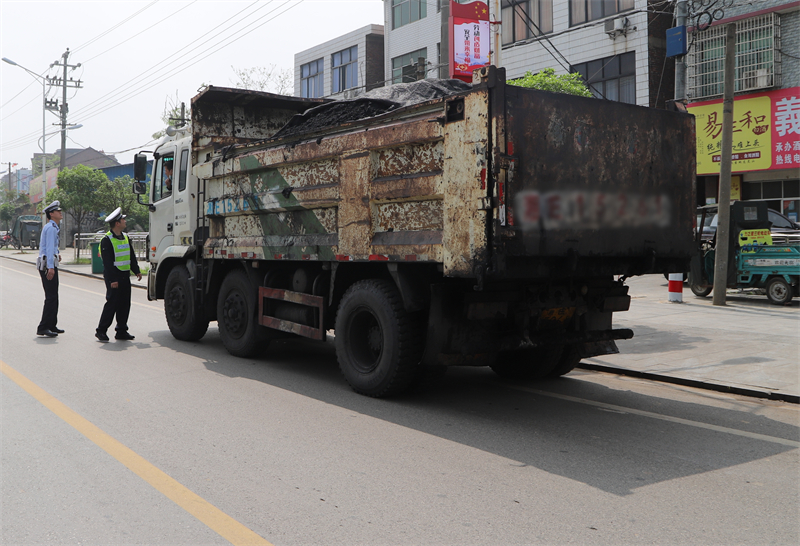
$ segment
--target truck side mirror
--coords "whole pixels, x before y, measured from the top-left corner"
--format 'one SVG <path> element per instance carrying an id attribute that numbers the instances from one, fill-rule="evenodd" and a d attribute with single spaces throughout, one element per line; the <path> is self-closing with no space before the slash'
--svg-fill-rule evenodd
<path id="1" fill-rule="evenodd" d="M 137 181 L 145 181 L 147 177 L 147 157 L 143 154 L 139 153 L 134 155 L 134 179 Z M 136 185 L 134 185 L 134 193 L 141 194 L 145 191 L 136 191 Z"/>

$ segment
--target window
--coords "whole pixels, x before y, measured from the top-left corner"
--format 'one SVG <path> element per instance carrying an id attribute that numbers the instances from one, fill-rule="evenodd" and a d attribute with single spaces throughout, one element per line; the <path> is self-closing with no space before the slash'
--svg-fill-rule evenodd
<path id="1" fill-rule="evenodd" d="M 553 28 L 553 0 L 502 0 L 502 43 L 506 45 L 533 37 L 552 32 Z"/>
<path id="2" fill-rule="evenodd" d="M 572 26 L 586 22 L 610 16 L 634 8 L 634 0 L 570 0 L 570 25 Z"/>
<path id="3" fill-rule="evenodd" d="M 395 29 L 416 21 L 425 18 L 427 14 L 427 0 L 392 0 L 392 20 L 393 24 L 392 28 Z"/>
<path id="4" fill-rule="evenodd" d="M 417 67 L 419 58 L 423 58 L 423 66 L 426 66 L 427 60 L 427 48 L 423 48 L 418 50 L 392 59 L 392 83 L 405 83 L 412 82 L 425 77 L 425 72 L 422 73 L 422 78 L 418 77 Z"/>
<path id="5" fill-rule="evenodd" d="M 358 87 L 358 76 L 357 72 L 358 46 L 353 46 L 337 53 L 332 54 L 332 93 L 338 93 L 348 89 Z"/>
<path id="6" fill-rule="evenodd" d="M 153 202 L 169 197 L 172 193 L 172 182 L 174 158 L 174 154 L 170 154 L 161 157 L 156 164 L 156 170 L 153 188 Z"/>
<path id="7" fill-rule="evenodd" d="M 636 105 L 635 65 L 635 51 L 602 59 L 574 65 L 571 71 L 580 73 L 584 80 L 595 97 Z"/>
<path id="8" fill-rule="evenodd" d="M 178 191 L 184 191 L 186 188 L 187 175 L 188 171 L 188 167 L 189 149 L 182 150 L 181 157 L 179 179 Z"/>
<path id="9" fill-rule="evenodd" d="M 317 98 L 322 97 L 324 93 L 323 89 L 324 59 L 319 59 L 306 64 L 301 65 L 301 97 L 310 98 Z"/>
<path id="10" fill-rule="evenodd" d="M 781 63 L 779 52 L 780 47 L 780 19 L 778 14 L 772 13 L 736 22 L 735 92 L 739 92 L 770 88 L 780 85 Z M 687 58 L 688 67 L 687 78 L 689 96 L 693 101 L 722 95 L 724 83 L 725 25 L 719 25 L 697 33 L 693 40 L 695 44 Z"/>

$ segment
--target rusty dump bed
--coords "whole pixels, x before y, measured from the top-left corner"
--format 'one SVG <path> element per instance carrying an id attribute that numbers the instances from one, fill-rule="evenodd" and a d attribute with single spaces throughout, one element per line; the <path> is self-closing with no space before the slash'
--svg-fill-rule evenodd
<path id="1" fill-rule="evenodd" d="M 441 264 L 445 276 L 471 278 L 542 277 L 555 275 L 630 274 L 669 269 L 691 257 L 694 165 L 694 124 L 691 116 L 597 100 L 539 92 L 505 85 L 501 72 L 492 68 L 470 89 L 340 125 L 275 136 L 281 125 L 302 107 L 301 101 L 246 95 L 247 102 L 235 106 L 220 89 L 193 99 L 194 172 L 205 195 L 204 211 L 210 232 L 203 249 L 205 258 L 226 259 L 420 262 Z"/>

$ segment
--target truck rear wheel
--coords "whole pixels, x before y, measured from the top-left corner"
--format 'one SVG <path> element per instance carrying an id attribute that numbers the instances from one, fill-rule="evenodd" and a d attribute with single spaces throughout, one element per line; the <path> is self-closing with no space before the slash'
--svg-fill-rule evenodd
<path id="1" fill-rule="evenodd" d="M 564 349 L 563 345 L 546 345 L 513 351 L 502 351 L 498 354 L 496 363 L 490 366 L 495 373 L 504 379 L 521 380 L 532 380 L 545 378 L 558 366 Z"/>
<path id="2" fill-rule="evenodd" d="M 550 371 L 547 375 L 548 378 L 556 378 L 565 375 L 570 372 L 580 363 L 581 358 L 578 346 L 579 345 L 571 344 L 565 346 L 557 364 L 554 369 Z"/>
<path id="3" fill-rule="evenodd" d="M 776 305 L 783 305 L 790 302 L 793 296 L 792 287 L 781 277 L 774 277 L 769 280 L 766 286 L 766 294 L 769 301 Z"/>
<path id="4" fill-rule="evenodd" d="M 207 330 L 209 322 L 204 316 L 203 311 L 197 308 L 189 272 L 185 266 L 181 265 L 173 268 L 168 275 L 165 287 L 164 304 L 166 318 L 171 334 L 177 339 L 185 341 L 196 341 L 202 338 Z"/>
<path id="5" fill-rule="evenodd" d="M 249 357 L 254 355 L 265 346 L 266 341 L 259 331 L 260 326 L 257 322 L 257 301 L 256 290 L 245 273 L 239 269 L 229 273 L 223 281 L 217 301 L 217 318 L 219 330 L 224 346 L 231 355 L 242 357 Z"/>
<path id="6" fill-rule="evenodd" d="M 381 397 L 396 394 L 408 388 L 416 376 L 422 353 L 422 338 L 414 322 L 405 310 L 399 294 L 393 284 L 385 280 L 370 279 L 357 282 L 346 291 L 339 306 L 336 321 L 336 351 L 340 369 L 346 380 L 356 392 L 373 397 Z"/>

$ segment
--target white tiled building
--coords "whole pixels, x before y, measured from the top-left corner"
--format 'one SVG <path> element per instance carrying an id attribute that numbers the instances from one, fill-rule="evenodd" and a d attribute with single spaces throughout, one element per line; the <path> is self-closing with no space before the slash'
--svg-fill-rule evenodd
<path id="1" fill-rule="evenodd" d="M 295 59 L 295 95 L 303 97 L 332 97 L 336 98 L 349 97 L 370 89 L 384 85 L 383 65 L 384 45 L 383 26 L 373 24 L 361 28 L 296 54 Z"/>

